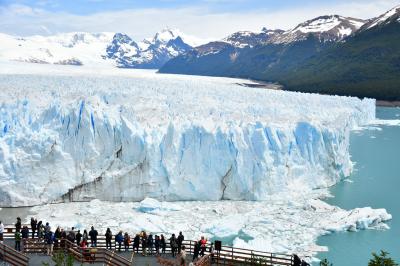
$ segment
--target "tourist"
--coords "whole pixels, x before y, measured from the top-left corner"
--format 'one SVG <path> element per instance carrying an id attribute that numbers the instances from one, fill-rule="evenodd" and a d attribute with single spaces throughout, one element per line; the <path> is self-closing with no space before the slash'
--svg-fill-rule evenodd
<path id="1" fill-rule="evenodd" d="M 166 243 L 165 238 L 163 234 L 161 234 L 160 242 L 162 251 L 162 254 L 165 254 L 166 248 Z"/>
<path id="2" fill-rule="evenodd" d="M 36 235 L 39 239 L 39 234 L 40 234 L 39 230 L 42 225 L 42 221 L 39 221 L 37 225 L 36 226 Z"/>
<path id="3" fill-rule="evenodd" d="M 15 250 L 20 251 L 21 251 L 21 244 L 20 246 L 21 238 L 21 234 L 19 230 L 16 230 L 14 237 L 15 239 Z"/>
<path id="4" fill-rule="evenodd" d="M 75 233 L 74 229 L 76 228 L 72 227 L 71 232 L 70 230 L 67 236 L 68 241 L 70 241 L 72 243 L 76 242 L 75 241 L 76 236 Z"/>
<path id="5" fill-rule="evenodd" d="M 17 222 L 15 224 L 16 231 L 20 232 L 21 230 L 21 228 L 22 226 L 20 217 L 17 217 Z"/>
<path id="6" fill-rule="evenodd" d="M 80 231 L 79 229 L 76 235 L 76 243 L 79 247 L 82 239 L 82 233 L 81 235 Z"/>
<path id="7" fill-rule="evenodd" d="M 58 226 L 54 233 L 55 238 L 54 241 L 54 248 L 57 249 L 59 245 L 59 241 L 61 238 L 61 230 L 59 226 Z"/>
<path id="8" fill-rule="evenodd" d="M 293 258 L 293 265 L 296 266 L 301 266 L 301 260 L 296 253 L 295 255 L 294 253 Z"/>
<path id="9" fill-rule="evenodd" d="M 157 235 L 155 235 L 155 239 L 154 241 L 156 253 L 156 255 L 160 255 L 160 251 L 159 253 L 160 247 L 160 237 Z"/>
<path id="10" fill-rule="evenodd" d="M 97 229 L 96 231 L 92 225 L 91 230 L 89 233 L 90 238 L 91 242 L 91 247 L 96 247 L 97 245 L 97 238 L 98 234 Z"/>
<path id="11" fill-rule="evenodd" d="M 80 246 L 81 248 L 82 254 L 86 261 L 88 261 L 92 258 L 89 257 L 91 256 L 90 254 L 90 250 L 88 248 L 88 244 L 87 239 L 83 239 L 81 242 Z"/>
<path id="12" fill-rule="evenodd" d="M 202 236 L 200 241 L 201 249 L 200 255 L 203 256 L 205 255 L 207 241 L 208 240 L 203 237 L 205 236 Z"/>
<path id="13" fill-rule="evenodd" d="M 106 241 L 106 249 L 112 249 L 112 243 L 111 245 L 112 238 L 113 236 L 111 231 L 110 228 L 107 228 L 105 235 Z"/>
<path id="14" fill-rule="evenodd" d="M 197 241 L 195 241 L 194 244 L 193 258 L 192 260 L 193 262 L 198 258 L 201 246 L 199 242 Z"/>
<path id="15" fill-rule="evenodd" d="M 183 244 L 181 247 L 181 250 L 179 254 L 180 258 L 180 264 L 178 265 L 182 266 L 186 266 L 186 252 L 185 247 Z"/>
<path id="16" fill-rule="evenodd" d="M 209 246 L 209 251 L 211 259 L 211 262 L 213 262 L 215 249 L 214 247 L 214 243 L 211 243 L 210 248 Z"/>
<path id="17" fill-rule="evenodd" d="M 115 242 L 118 243 L 118 251 L 121 252 L 121 247 L 122 243 L 124 240 L 124 238 L 122 234 L 122 231 L 120 231 L 115 237 Z"/>
<path id="18" fill-rule="evenodd" d="M 38 224 L 38 237 L 39 239 L 43 239 L 45 235 L 44 234 L 44 227 L 42 222 L 41 220 Z"/>
<path id="19" fill-rule="evenodd" d="M 172 257 L 175 257 L 176 255 L 177 245 L 178 247 L 177 242 L 177 240 L 175 236 L 175 234 L 172 234 L 171 238 L 168 240 L 170 240 L 170 244 L 172 255 Z"/>
<path id="20" fill-rule="evenodd" d="M 23 227 L 21 231 L 22 237 L 22 239 L 27 239 L 29 236 L 29 229 L 26 225 L 24 226 Z"/>
<path id="21" fill-rule="evenodd" d="M 45 236 L 47 250 L 47 254 L 48 256 L 52 256 L 53 252 L 54 235 L 54 234 L 51 230 L 47 232 Z"/>
<path id="22" fill-rule="evenodd" d="M 65 248 L 65 241 L 67 238 L 67 234 L 65 230 L 63 229 L 61 229 L 61 237 L 60 244 L 61 248 Z"/>
<path id="23" fill-rule="evenodd" d="M 124 245 L 125 251 L 129 251 L 130 242 L 131 242 L 129 234 L 126 232 L 125 231 L 124 238 Z"/>
<path id="24" fill-rule="evenodd" d="M 84 229 L 83 238 L 86 242 L 87 244 L 88 238 L 88 234 L 86 229 Z"/>
<path id="25" fill-rule="evenodd" d="M 148 238 L 147 245 L 148 243 L 149 254 L 151 255 L 153 254 L 154 242 L 152 234 L 150 234 Z"/>
<path id="26" fill-rule="evenodd" d="M 181 247 L 184 240 L 184 236 L 183 236 L 182 232 L 179 232 L 179 234 L 177 238 L 178 252 L 180 255 L 181 251 Z"/>
<path id="27" fill-rule="evenodd" d="M 29 237 L 29 229 L 26 225 L 22 227 L 21 233 L 22 237 L 23 249 L 25 249 L 27 240 Z"/>
<path id="28" fill-rule="evenodd" d="M 0 223 L 0 243 L 3 244 L 4 238 L 4 226 L 1 220 Z"/>
<path id="29" fill-rule="evenodd" d="M 302 259 L 301 266 L 310 266 L 310 264 L 303 260 Z"/>
<path id="30" fill-rule="evenodd" d="M 137 234 L 136 235 L 133 242 L 134 242 L 133 245 L 133 249 L 137 249 L 136 250 L 137 255 L 138 253 L 140 242 L 140 236 L 141 235 Z"/>
<path id="31" fill-rule="evenodd" d="M 142 252 L 143 256 L 146 256 L 147 248 L 147 237 L 146 232 L 142 231 L 141 236 Z"/>
<path id="32" fill-rule="evenodd" d="M 46 234 L 51 231 L 51 226 L 50 228 L 49 222 L 46 222 L 45 230 L 45 234 Z"/>
<path id="33" fill-rule="evenodd" d="M 30 225 L 31 224 L 32 235 L 32 239 L 34 239 L 34 236 L 37 229 L 37 221 L 33 216 L 31 219 Z"/>
<path id="34" fill-rule="evenodd" d="M 87 248 L 88 244 L 87 245 L 87 240 L 83 239 L 80 244 L 80 247 L 83 248 Z"/>

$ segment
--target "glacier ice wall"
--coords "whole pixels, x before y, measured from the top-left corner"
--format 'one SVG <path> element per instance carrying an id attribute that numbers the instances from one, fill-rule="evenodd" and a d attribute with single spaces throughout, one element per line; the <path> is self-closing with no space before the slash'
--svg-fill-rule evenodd
<path id="1" fill-rule="evenodd" d="M 332 96 L 326 96 L 246 88 L 234 84 L 234 79 L 203 78 L 163 75 L 146 72 L 134 72 L 133 77 L 120 76 L 98 77 L 91 75 L 0 75 L 0 206 L 31 205 L 60 200 L 89 200 L 94 198 L 113 201 L 138 201 L 148 196 L 163 200 L 261 200 L 272 194 L 289 190 L 307 190 L 330 186 L 351 172 L 352 166 L 349 156 L 349 131 L 355 126 L 362 125 L 375 118 L 375 100 Z"/>

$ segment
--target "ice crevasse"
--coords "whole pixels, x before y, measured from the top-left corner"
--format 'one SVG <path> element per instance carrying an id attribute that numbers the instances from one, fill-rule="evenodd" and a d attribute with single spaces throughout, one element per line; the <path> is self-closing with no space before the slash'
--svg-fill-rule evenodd
<path id="1" fill-rule="evenodd" d="M 66 200 L 84 200 L 97 199 L 115 201 L 140 201 L 147 197 L 170 201 L 183 200 L 262 200 L 272 194 L 289 190 L 309 190 L 332 185 L 352 171 L 352 165 L 349 154 L 349 133 L 352 128 L 366 123 L 375 118 L 375 101 L 370 99 L 361 100 L 356 98 L 316 95 L 245 88 L 234 84 L 230 81 L 217 82 L 211 78 L 194 80 L 184 77 L 178 79 L 165 76 L 155 78 L 151 76 L 135 78 L 106 78 L 76 77 L 73 81 L 67 77 L 56 77 L 44 87 L 43 77 L 32 77 L 8 76 L 0 78 L 0 88 L 6 83 L 13 89 L 1 93 L 0 118 L 0 206 L 19 206 Z M 28 84 L 23 93 L 17 94 L 19 84 Z M 36 88 L 42 88 L 39 97 Z"/>

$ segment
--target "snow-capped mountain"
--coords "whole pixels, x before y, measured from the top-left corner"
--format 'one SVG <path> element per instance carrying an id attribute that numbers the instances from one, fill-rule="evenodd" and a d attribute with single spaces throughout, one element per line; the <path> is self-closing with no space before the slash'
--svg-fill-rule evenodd
<path id="1" fill-rule="evenodd" d="M 215 41 L 196 47 L 195 48 L 196 58 L 212 54 L 218 54 L 228 50 L 235 59 L 237 54 L 236 48 L 253 48 L 260 45 L 273 44 L 288 44 L 306 40 L 310 35 L 315 36 L 320 43 L 341 41 L 346 37 L 357 31 L 366 21 L 359 19 L 333 15 L 329 16 L 322 16 L 312 19 L 300 24 L 293 29 L 285 31 L 277 29 L 276 30 L 272 30 L 264 28 L 259 32 L 243 31 L 236 32 L 219 41 Z"/>
<path id="2" fill-rule="evenodd" d="M 184 42 L 178 31 L 169 29 L 165 29 L 160 32 L 156 33 L 152 39 L 146 39 L 138 44 L 126 35 L 122 34 L 115 34 L 112 43 L 107 48 L 107 56 L 104 58 L 114 59 L 118 67 L 133 68 L 158 68 L 170 59 L 178 55 L 186 52 L 193 47 Z"/>
<path id="3" fill-rule="evenodd" d="M 400 23 L 400 5 L 397 6 L 378 17 L 370 20 L 360 29 L 362 30 L 366 30 L 374 27 L 379 26 L 393 22 L 395 22 Z"/>
<path id="4" fill-rule="evenodd" d="M 111 44 L 107 46 L 106 51 L 106 55 L 105 57 L 118 60 L 123 58 L 130 57 L 139 53 L 140 49 L 137 43 L 132 40 L 128 35 L 120 33 L 116 33 L 113 37 Z"/>
<path id="5" fill-rule="evenodd" d="M 119 67 L 140 68 L 158 68 L 167 61 L 173 57 L 185 52 L 193 47 L 185 42 L 176 30 L 165 29 L 155 34 L 153 38 L 137 43 L 126 34 L 118 33 L 87 33 L 81 32 L 60 34 L 46 37 L 42 36 L 18 37 L 4 34 L 0 34 L 0 60 L 15 61 L 49 64 L 89 65 L 98 63 L 115 65 Z M 188 37 L 188 41 L 193 41 Z"/>
<path id="6" fill-rule="evenodd" d="M 43 36 L 18 37 L 4 34 L 0 34 L 0 59 L 8 61 L 19 61 L 49 64 L 69 64 L 80 65 L 88 63 L 96 63 L 104 61 L 101 56 L 103 55 L 107 47 L 111 41 L 114 33 L 92 33 L 76 32 L 74 33 L 65 33 L 47 37 Z"/>
<path id="7" fill-rule="evenodd" d="M 217 54 L 224 50 L 228 49 L 243 48 L 252 48 L 256 46 L 266 44 L 273 36 L 282 34 L 284 31 L 279 29 L 275 30 L 271 30 L 264 28 L 259 32 L 243 31 L 239 31 L 232 34 L 219 41 L 213 41 L 206 44 L 201 45 L 194 48 L 193 52 L 195 52 L 197 57 L 207 56 L 208 55 Z"/>
<path id="8" fill-rule="evenodd" d="M 300 24 L 293 29 L 285 31 L 279 29 L 273 30 L 263 28 L 261 32 L 241 31 L 236 32 L 230 35 L 218 42 L 211 42 L 200 47 L 195 47 L 203 54 L 217 53 L 230 45 L 221 44 L 221 42 L 227 43 L 237 48 L 243 48 L 247 47 L 251 48 L 258 45 L 262 45 L 271 43 L 273 44 L 290 43 L 305 40 L 310 34 L 316 37 L 322 42 L 336 42 L 341 40 L 357 31 L 366 21 L 356 18 L 344 17 L 337 15 L 332 15 L 330 16 L 322 16 L 312 19 Z"/>
<path id="9" fill-rule="evenodd" d="M 340 16 L 338 15 L 331 15 L 327 16 L 322 16 L 312 19 L 300 24 L 296 27 L 281 34 L 277 35 L 273 35 L 270 39 L 270 43 L 290 43 L 305 40 L 310 34 L 318 38 L 322 42 L 336 42 L 341 40 L 357 31 L 360 27 L 366 23 L 366 21 L 360 19 Z"/>
<path id="10" fill-rule="evenodd" d="M 242 31 L 236 32 L 223 39 L 223 41 L 224 41 L 233 45 L 233 46 L 241 48 L 246 47 L 254 47 L 254 46 L 266 43 L 274 36 L 282 34 L 285 31 L 281 30 L 271 30 L 264 28 L 263 28 L 261 32 Z"/>

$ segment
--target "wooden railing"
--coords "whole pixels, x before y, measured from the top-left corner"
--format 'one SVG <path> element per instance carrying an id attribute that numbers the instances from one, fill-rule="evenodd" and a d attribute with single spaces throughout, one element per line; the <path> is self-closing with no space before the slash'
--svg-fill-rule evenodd
<path id="1" fill-rule="evenodd" d="M 56 252 L 60 250 L 64 251 L 73 256 L 78 262 L 85 263 L 102 263 L 106 265 L 113 266 L 128 266 L 132 265 L 132 256 L 131 261 L 117 254 L 113 251 L 102 248 L 82 248 L 71 242 L 67 240 L 63 240 L 59 244 L 54 251 Z M 37 239 L 26 239 L 24 242 L 25 245 L 24 250 L 25 253 L 46 253 L 46 246 L 44 242 Z"/>
<path id="2" fill-rule="evenodd" d="M 237 248 L 230 246 L 222 246 L 221 251 L 217 252 L 217 250 L 211 257 L 214 263 L 229 265 L 235 264 L 262 265 L 284 265 L 288 266 L 293 265 L 293 255 L 258 251 L 247 249 Z M 183 244 L 186 248 L 187 254 L 193 254 L 194 246 L 195 241 L 189 240 L 184 240 Z M 11 226 L 7 226 L 3 237 L 6 239 L 10 239 L 14 238 L 15 227 Z M 106 250 L 105 235 L 99 235 L 97 241 L 97 248 L 100 250 Z M 27 248 L 32 252 L 37 251 L 37 253 L 44 253 L 45 246 L 36 245 L 33 249 L 28 243 Z M 171 253 L 171 248 L 167 243 L 166 253 Z M 113 243 L 112 249 L 115 250 L 118 248 L 114 240 Z M 128 250 L 133 252 L 132 242 Z M 208 243 L 205 254 L 208 255 L 209 245 Z M 141 244 L 138 252 L 142 252 Z M 123 245 L 121 250 L 125 250 Z M 146 253 L 150 253 L 148 249 Z M 155 249 L 154 248 L 153 253 L 154 255 Z"/>
<path id="3" fill-rule="evenodd" d="M 197 261 L 196 261 L 195 265 L 198 266 L 211 266 L 212 264 L 212 255 L 210 254 L 208 254 L 202 257 Z"/>
<path id="4" fill-rule="evenodd" d="M 0 243 L 0 261 L 3 261 L 13 266 L 27 266 L 29 263 L 29 257 L 28 257 L 22 253 L 17 251 L 10 247 L 2 243 Z"/>
<path id="5" fill-rule="evenodd" d="M 157 262 L 159 265 L 166 266 L 173 266 L 180 265 L 179 260 L 179 256 L 176 260 L 160 257 L 162 256 L 158 256 L 157 258 Z M 196 266 L 211 266 L 212 264 L 211 258 L 211 254 L 209 254 L 202 257 L 193 264 Z M 177 261 L 178 259 L 178 263 Z M 189 260 L 190 262 L 190 259 Z"/>

